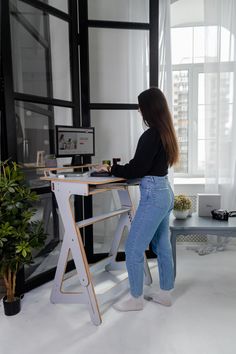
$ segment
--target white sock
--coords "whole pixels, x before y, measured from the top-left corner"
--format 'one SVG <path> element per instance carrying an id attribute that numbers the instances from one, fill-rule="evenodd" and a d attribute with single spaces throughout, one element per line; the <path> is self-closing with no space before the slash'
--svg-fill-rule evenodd
<path id="1" fill-rule="evenodd" d="M 140 296 L 136 298 L 131 295 L 130 296 L 127 300 L 117 302 L 117 303 L 113 305 L 114 308 L 119 311 L 139 311 L 143 309 L 143 295 Z"/>
<path id="2" fill-rule="evenodd" d="M 171 306 L 172 304 L 171 290 L 166 290 L 160 289 L 158 292 L 150 294 L 146 297 L 153 301 L 163 305 L 166 306 Z"/>

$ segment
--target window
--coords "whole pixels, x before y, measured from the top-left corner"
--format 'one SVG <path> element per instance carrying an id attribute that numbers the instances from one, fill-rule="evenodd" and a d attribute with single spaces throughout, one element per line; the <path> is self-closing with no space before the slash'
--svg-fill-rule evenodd
<path id="1" fill-rule="evenodd" d="M 233 74 L 232 62 L 233 58 L 233 50 L 229 54 L 230 41 L 234 41 L 234 38 L 226 28 L 221 27 L 219 35 L 217 26 L 198 26 L 194 27 L 171 28 L 172 52 L 173 80 L 173 113 L 174 123 L 179 142 L 180 150 L 180 163 L 175 169 L 175 173 L 188 177 L 203 176 L 205 168 L 205 150 L 206 144 L 215 144 L 214 138 L 206 136 L 205 129 L 207 122 L 208 114 L 214 114 L 214 107 L 217 103 L 217 98 L 214 94 L 214 88 L 219 79 L 223 88 L 220 93 L 224 98 L 227 103 L 221 108 L 220 113 L 227 117 L 225 126 L 223 128 L 226 135 L 229 130 L 232 122 Z M 221 65 L 220 74 L 215 59 L 217 56 L 216 51 L 219 50 L 217 39 L 219 38 L 221 43 L 219 58 Z M 209 103 L 205 99 L 205 83 L 211 88 L 211 97 L 208 97 Z M 208 39 L 207 45 L 206 38 Z"/>

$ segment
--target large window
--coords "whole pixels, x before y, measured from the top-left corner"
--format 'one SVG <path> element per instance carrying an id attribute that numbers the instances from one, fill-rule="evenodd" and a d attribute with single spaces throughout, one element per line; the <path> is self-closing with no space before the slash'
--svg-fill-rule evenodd
<path id="1" fill-rule="evenodd" d="M 235 39 L 226 28 L 222 27 L 219 34 L 215 26 L 195 26 L 190 27 L 171 28 L 172 52 L 173 78 L 173 109 L 174 123 L 179 140 L 181 159 L 179 166 L 175 170 L 176 173 L 191 177 L 204 175 L 205 166 L 205 150 L 206 144 L 216 144 L 210 135 L 206 136 L 205 129 L 209 115 L 214 114 L 214 107 L 217 103 L 217 98 L 214 94 L 214 88 L 219 80 L 223 88 L 220 93 L 224 98 L 227 103 L 220 108 L 220 113 L 227 117 L 227 126 L 223 127 L 226 135 L 232 118 L 233 82 L 233 71 L 232 67 L 233 51 L 229 52 L 229 48 L 234 47 L 229 43 Z M 221 68 L 219 73 L 217 64 L 215 61 L 217 48 L 217 37 L 224 45 L 220 46 L 220 53 L 219 55 Z M 205 84 L 210 85 L 212 94 L 206 101 L 205 92 Z"/>

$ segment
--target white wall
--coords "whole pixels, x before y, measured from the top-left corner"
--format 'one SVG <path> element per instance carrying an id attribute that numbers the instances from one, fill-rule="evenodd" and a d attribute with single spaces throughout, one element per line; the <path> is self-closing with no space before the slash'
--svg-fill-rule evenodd
<path id="1" fill-rule="evenodd" d="M 171 6 L 171 25 L 172 27 L 176 27 L 180 25 L 183 26 L 191 25 L 193 23 L 199 23 L 197 24 L 203 23 L 204 19 L 204 0 L 176 0 Z"/>

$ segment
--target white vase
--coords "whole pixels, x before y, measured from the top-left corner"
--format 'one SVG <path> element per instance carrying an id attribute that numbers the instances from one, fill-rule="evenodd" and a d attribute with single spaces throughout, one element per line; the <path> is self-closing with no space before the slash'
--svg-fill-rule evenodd
<path id="1" fill-rule="evenodd" d="M 187 210 L 181 211 L 177 210 L 173 210 L 173 213 L 176 219 L 186 219 L 188 217 L 189 213 L 189 209 Z"/>

